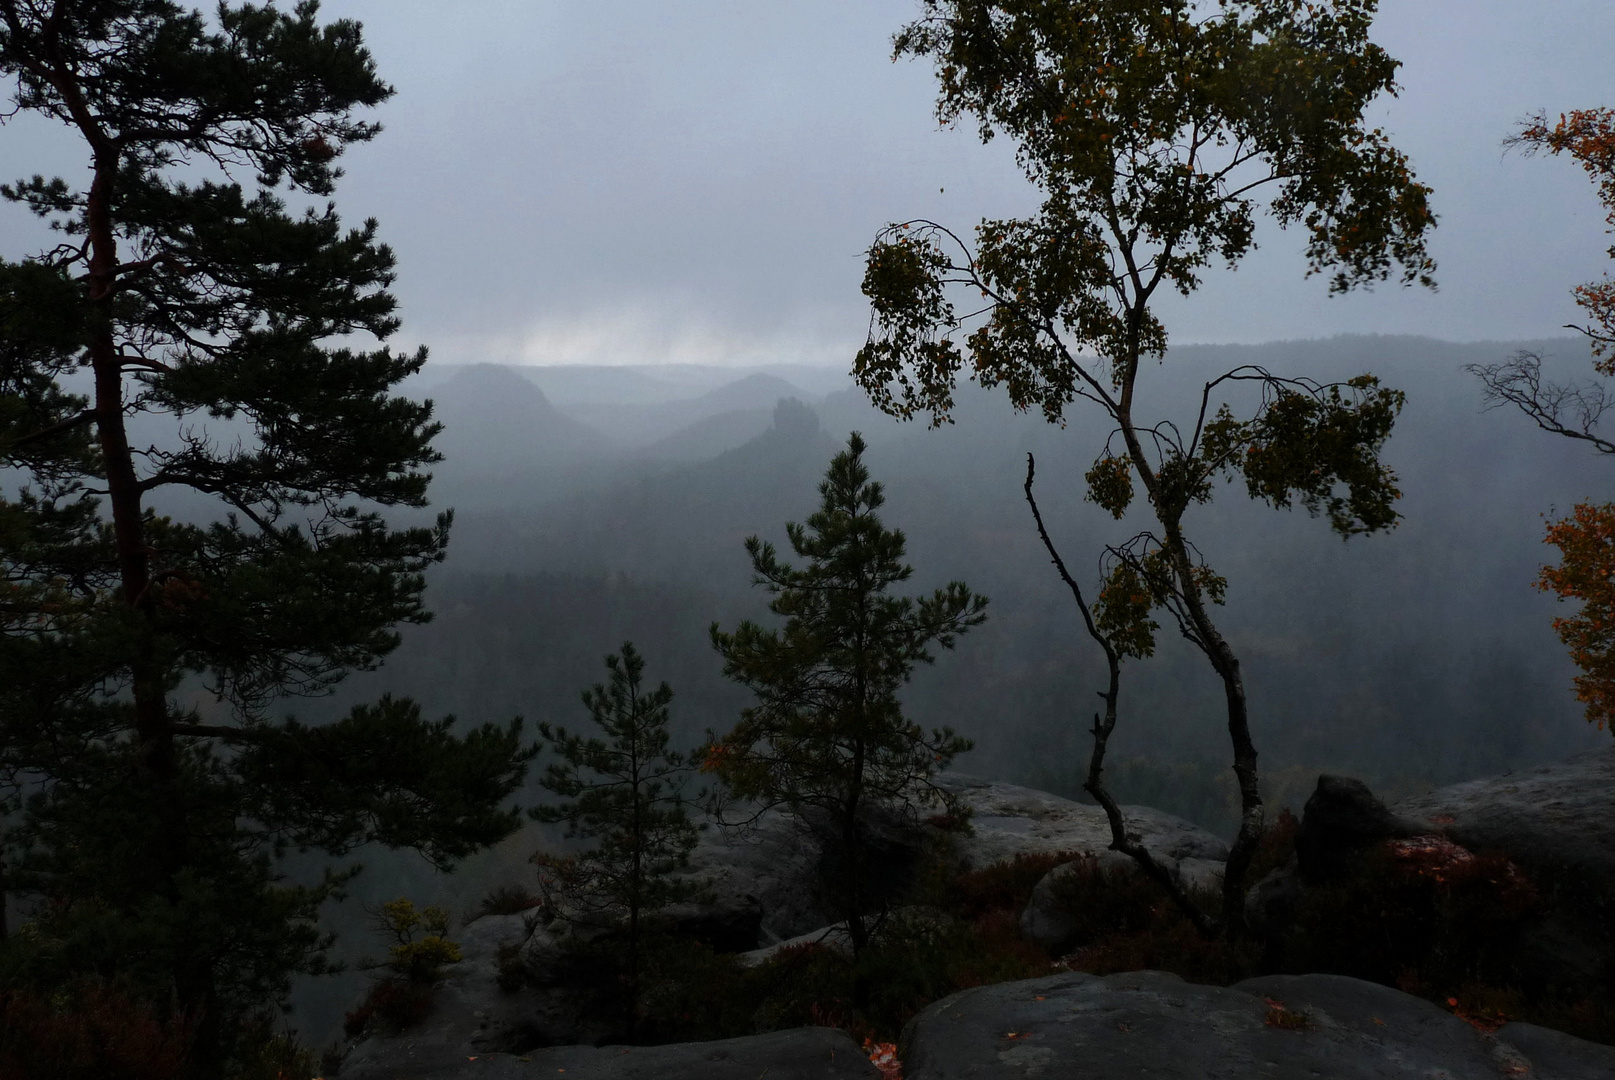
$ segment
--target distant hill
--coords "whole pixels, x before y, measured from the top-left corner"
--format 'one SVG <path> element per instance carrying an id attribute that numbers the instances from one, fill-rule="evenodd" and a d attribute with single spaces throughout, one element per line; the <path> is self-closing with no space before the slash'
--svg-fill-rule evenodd
<path id="1" fill-rule="evenodd" d="M 1386 455 L 1401 477 L 1403 523 L 1393 534 L 1341 541 L 1321 522 L 1251 503 L 1238 484 L 1190 514 L 1194 539 L 1230 584 L 1223 624 L 1242 652 L 1266 762 L 1444 782 L 1560 755 L 1588 735 L 1569 689 L 1569 666 L 1549 624 L 1557 606 L 1530 586 L 1547 551 L 1540 516 L 1615 489 L 1612 464 L 1505 411 L 1487 412 L 1462 364 L 1499 358 L 1524 345 L 1556 354 L 1570 376 L 1581 376 L 1585 345 L 1572 341 L 1455 344 L 1424 339 L 1362 337 L 1244 347 L 1178 348 L 1150 376 L 1171 400 L 1161 414 L 1182 416 L 1208 378 L 1241 362 L 1334 379 L 1374 370 L 1410 396 Z M 1074 409 L 1064 429 L 1012 411 L 1002 394 L 961 387 L 954 426 L 893 422 L 852 391 L 775 411 L 721 409 L 654 449 L 578 462 L 585 435 L 560 439 L 559 465 L 496 483 L 441 478 L 433 501 L 462 508 L 445 573 L 631 583 L 622 589 L 671 589 L 689 601 L 679 618 L 634 631 L 648 657 L 666 656 L 726 609 L 763 613 L 764 598 L 751 588 L 741 541 L 753 532 L 780 543 L 783 523 L 812 513 L 823 468 L 853 428 L 865 433 L 872 473 L 887 486 L 887 522 L 907 532 L 916 587 L 961 578 L 993 598 L 991 621 L 934 670 L 917 675 L 910 699 L 926 722 L 948 723 L 979 741 L 971 769 L 1050 785 L 1045 769 L 1072 769 L 1086 741 L 1080 712 L 1097 679 L 1093 651 L 1032 530 L 1021 489 L 1028 451 L 1037 454 L 1042 510 L 1072 569 L 1092 585 L 1104 546 L 1146 525 L 1142 503 L 1120 524 L 1082 498 L 1082 476 L 1110 432 L 1089 413 Z M 1214 680 L 1176 636 L 1163 630 L 1158 658 L 1128 667 L 1126 729 L 1118 734 L 1117 753 L 1219 763 L 1224 755 Z M 463 693 L 531 712 L 510 678 L 539 659 L 495 651 L 492 637 L 455 655 L 487 655 L 486 666 L 439 673 L 420 691 L 442 710 L 470 715 Z M 594 653 L 616 648 L 630 624 L 606 611 L 569 620 Z M 709 397 L 720 406 L 779 390 L 775 382 L 736 378 L 740 385 Z M 420 650 L 446 648 L 435 625 L 419 629 Z M 456 622 L 502 635 L 492 612 Z M 569 678 L 553 686 L 554 700 L 567 707 L 577 690 Z M 675 670 L 676 686 L 696 676 Z"/>
<path id="2" fill-rule="evenodd" d="M 781 398 L 811 400 L 812 396 L 799 387 L 775 375 L 759 372 L 740 376 L 699 396 L 656 403 L 578 402 L 563 407 L 570 415 L 631 448 L 644 448 L 719 415 L 741 411 L 768 413 Z M 743 440 L 716 447 L 713 452 L 729 449 Z M 750 434 L 756 435 L 762 428 L 757 426 Z M 736 431 L 751 425 L 732 426 Z"/>
<path id="3" fill-rule="evenodd" d="M 690 463 L 706 460 L 741 446 L 765 433 L 773 425 L 773 410 L 767 406 L 732 410 L 703 418 L 636 451 L 636 456 L 647 461 Z"/>
<path id="4" fill-rule="evenodd" d="M 608 467 L 620 454 L 603 434 L 556 408 L 538 387 L 509 367 L 491 364 L 467 365 L 430 391 L 436 417 L 445 427 L 435 444 L 446 460 L 435 468 L 437 502 L 449 494 L 461 504 L 543 497 L 565 489 Z"/>
<path id="5" fill-rule="evenodd" d="M 810 407 L 792 398 L 776 403 L 766 431 L 708 460 L 681 465 L 659 460 L 620 469 L 613 481 L 578 489 L 541 507 L 514 501 L 464 516 L 456 540 L 467 561 L 504 570 L 531 567 L 592 575 L 622 572 L 641 580 L 664 580 L 683 583 L 725 580 L 742 584 L 750 578 L 741 543 L 748 534 L 778 532 L 786 519 L 799 520 L 812 510 L 816 486 L 836 446 Z"/>

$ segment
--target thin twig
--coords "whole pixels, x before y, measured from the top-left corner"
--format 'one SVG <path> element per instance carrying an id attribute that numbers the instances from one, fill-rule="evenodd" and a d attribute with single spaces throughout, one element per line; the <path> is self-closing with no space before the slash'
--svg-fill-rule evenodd
<path id="1" fill-rule="evenodd" d="M 1028 452 L 1028 470 L 1023 490 L 1033 514 L 1039 535 L 1059 574 L 1070 590 L 1082 615 L 1087 631 L 1104 653 L 1108 670 L 1108 688 L 1099 695 L 1105 703 L 1104 715 L 1095 714 L 1092 732 L 1093 742 L 1085 788 L 1103 808 L 1111 829 L 1111 848 L 1131 857 L 1149 877 L 1157 882 L 1203 936 L 1214 939 L 1221 932 L 1218 922 L 1201 910 L 1188 895 L 1178 878 L 1127 831 L 1125 819 L 1118 804 L 1103 782 L 1103 765 L 1109 739 L 1117 722 L 1121 658 L 1115 647 L 1097 627 L 1089 605 L 1050 538 L 1032 491 L 1035 473 L 1035 458 Z"/>

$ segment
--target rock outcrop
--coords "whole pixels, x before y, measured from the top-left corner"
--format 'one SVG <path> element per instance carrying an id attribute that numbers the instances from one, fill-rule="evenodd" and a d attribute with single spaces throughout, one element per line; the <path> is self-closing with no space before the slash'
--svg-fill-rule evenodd
<path id="1" fill-rule="evenodd" d="M 771 810 L 746 827 L 709 827 L 692 853 L 687 876 L 707 884 L 713 911 L 744 908 L 748 913 L 754 911 L 760 939 L 750 943 L 748 947 L 773 944 L 827 925 L 833 919 L 819 906 L 817 884 L 818 851 L 807 832 L 784 813 Z"/>
<path id="2" fill-rule="evenodd" d="M 879 1073 L 846 1032 L 827 1028 L 802 1028 L 728 1040 L 647 1047 L 609 1046 L 561 1046 L 520 1055 L 494 1054 L 465 1056 L 431 1063 L 411 1064 L 391 1072 L 364 1075 L 396 1080 L 552 1080 L 562 1073 L 567 1080 L 757 1080 L 879 1080 Z M 341 1080 L 349 1080 L 349 1072 L 344 1068 Z"/>
<path id="3" fill-rule="evenodd" d="M 971 989 L 934 1003 L 913 1019 L 899 1048 L 908 1080 L 1014 1080 L 1079 1076 L 1087 1080 L 1132 1080 L 1140 1076 L 1212 1080 L 1290 1080 L 1307 1077 L 1353 1080 L 1524 1078 L 1535 1080 L 1580 1080 L 1615 1075 L 1615 1049 L 1526 1025 L 1510 1025 L 1492 1037 L 1425 1001 L 1376 984 L 1330 975 L 1276 976 L 1249 980 L 1230 988 L 1193 985 L 1164 973 L 1142 972 L 1099 977 L 1074 973 Z"/>
<path id="4" fill-rule="evenodd" d="M 1570 874 L 1615 897 L 1615 746 L 1578 754 L 1564 761 L 1446 787 L 1396 803 L 1391 809 L 1399 816 L 1427 823 L 1426 831 L 1440 833 L 1471 850 L 1500 852 L 1529 871 L 1554 875 Z"/>
<path id="5" fill-rule="evenodd" d="M 534 937 L 535 928 L 524 915 L 486 916 L 470 923 L 452 936 L 461 946 L 463 960 L 445 968 L 445 977 L 435 990 L 432 1011 L 420 1025 L 402 1033 L 376 1032 L 355 1043 L 341 1069 L 342 1080 L 398 1080 L 402 1077 L 454 1075 L 443 1071 L 465 1063 L 468 1058 L 544 1045 L 592 1042 L 607 1037 L 608 1026 L 586 1014 L 584 1000 L 572 989 L 559 986 L 530 987 L 508 994 L 499 985 L 501 946 L 520 947 Z"/>
<path id="6" fill-rule="evenodd" d="M 1109 850 L 1111 830 L 1102 809 L 1029 788 L 950 772 L 939 775 L 937 785 L 957 797 L 971 812 L 971 829 L 963 834 L 945 834 L 935 829 L 903 831 L 887 822 L 876 837 L 886 852 L 877 862 L 889 866 L 915 862 L 922 848 L 945 844 L 961 869 L 977 869 L 1018 856 L 1071 852 L 1097 855 Z M 689 875 L 710 881 L 714 905 L 755 912 L 761 936 L 756 945 L 765 947 L 821 930 L 834 920 L 818 901 L 819 853 L 810 833 L 781 812 L 769 812 L 747 829 L 709 828 L 692 855 Z M 1198 884 L 1214 884 L 1229 851 L 1225 841 L 1181 818 L 1147 807 L 1124 806 L 1129 829 L 1175 872 Z"/>
<path id="7" fill-rule="evenodd" d="M 1294 838 L 1299 875 L 1310 884 L 1336 879 L 1348 869 L 1353 856 L 1386 840 L 1410 838 L 1433 831 L 1426 824 L 1394 813 L 1360 780 L 1326 774 L 1319 777 L 1314 791 L 1305 805 L 1301 824 Z"/>
<path id="8" fill-rule="evenodd" d="M 1393 812 L 1359 779 L 1322 774 L 1305 806 L 1295 838 L 1295 860 L 1250 886 L 1245 907 L 1247 922 L 1256 934 L 1272 938 L 1287 928 L 1308 887 L 1333 884 L 1348 876 L 1359 859 L 1386 842 L 1430 834 L 1433 828 L 1427 823 Z"/>
<path id="9" fill-rule="evenodd" d="M 1307 804 L 1297 836 L 1295 862 L 1252 886 L 1245 912 L 1252 929 L 1272 941 L 1283 933 L 1310 889 L 1329 886 L 1347 875 L 1358 856 L 1384 847 L 1422 846 L 1432 854 L 1467 860 L 1471 854 L 1499 854 L 1527 873 L 1540 905 L 1509 946 L 1515 977 L 1533 987 L 1588 985 L 1615 979 L 1615 829 L 1615 748 L 1606 748 L 1516 773 L 1457 784 L 1385 806 L 1359 781 L 1323 775 Z"/>
<path id="10" fill-rule="evenodd" d="M 486 917 L 471 923 L 453 937 L 462 944 L 463 961 L 448 968 L 430 1016 L 417 1028 L 399 1034 L 374 1033 L 355 1044 L 341 1075 L 366 1080 L 393 1080 L 398 1076 L 437 1075 L 476 1058 L 487 1068 L 497 1055 L 562 1044 L 598 1042 L 610 1036 L 610 1025 L 589 1013 L 588 998 L 572 987 L 571 958 L 551 929 L 538 924 L 534 914 Z M 692 856 L 688 874 L 707 883 L 707 899 L 671 912 L 679 924 L 724 951 L 752 952 L 749 961 L 761 962 L 781 943 L 835 934 L 818 900 L 819 853 L 809 833 L 783 813 L 767 812 L 751 827 L 707 829 Z M 1102 810 L 1031 789 L 951 773 L 938 779 L 972 811 L 972 830 L 962 834 L 876 822 L 885 865 L 910 866 L 925 851 L 946 850 L 962 869 L 980 868 L 1022 854 L 1066 852 L 1106 853 L 1111 836 Z M 1213 880 L 1227 854 L 1225 842 L 1181 819 L 1145 807 L 1126 807 L 1129 826 L 1164 861 L 1181 873 Z M 500 987 L 501 968 L 520 967 L 525 985 L 513 991 Z"/>
<path id="11" fill-rule="evenodd" d="M 937 781 L 972 810 L 971 831 L 950 841 L 961 868 L 977 869 L 1021 855 L 1076 853 L 1096 859 L 1105 873 L 1132 873 L 1137 865 L 1126 855 L 1110 850 L 1111 834 L 1108 818 L 1100 807 L 1078 803 L 1046 792 L 949 772 Z M 1229 850 L 1226 841 L 1185 820 L 1149 807 L 1123 806 L 1128 831 L 1185 884 L 1195 888 L 1218 887 Z M 1020 918 L 1024 937 L 1057 954 L 1068 945 L 1074 928 L 1059 901 L 1060 881 L 1079 871 L 1079 864 L 1072 862 L 1055 867 L 1039 882 Z"/>
<path id="12" fill-rule="evenodd" d="M 1615 790 L 1615 746 L 1579 754 L 1564 761 L 1442 788 L 1395 804 L 1393 811 L 1474 852 L 1498 852 L 1526 871 L 1541 893 L 1544 911 L 1522 934 L 1517 962 L 1523 977 L 1536 984 L 1615 982 Z"/>
<path id="13" fill-rule="evenodd" d="M 938 785 L 958 797 L 972 812 L 971 833 L 956 839 L 955 850 L 963 867 L 974 870 L 1022 854 L 1049 854 L 1067 851 L 1094 854 L 1109 850 L 1112 835 L 1103 809 L 1037 790 L 956 773 L 945 773 L 938 777 Z M 1178 817 L 1148 807 L 1123 806 L 1128 829 L 1162 861 L 1175 868 L 1188 859 L 1220 864 L 1227 859 L 1228 844 L 1204 829 Z M 1194 866 L 1192 872 L 1207 873 L 1205 866 Z"/>

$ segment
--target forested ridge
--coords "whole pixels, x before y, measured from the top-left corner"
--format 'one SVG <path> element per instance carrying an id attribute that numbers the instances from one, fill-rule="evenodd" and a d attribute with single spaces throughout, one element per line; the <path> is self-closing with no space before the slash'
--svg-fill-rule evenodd
<path id="1" fill-rule="evenodd" d="M 1051 430 L 988 399 L 968 399 L 956 425 L 936 431 L 883 418 L 851 391 L 822 395 L 798 392 L 813 417 L 787 408 L 783 425 L 747 439 L 740 425 L 729 448 L 705 462 L 635 461 L 632 447 L 590 449 L 578 459 L 591 478 L 566 483 L 564 465 L 514 472 L 490 491 L 439 481 L 438 496 L 457 509 L 456 547 L 431 582 L 438 620 L 407 632 L 400 661 L 372 680 L 398 679 L 453 712 L 538 712 L 527 701 L 569 702 L 574 689 L 563 672 L 628 635 L 676 672 L 691 735 L 735 705 L 699 635 L 708 622 L 745 608 L 750 591 L 739 540 L 802 513 L 836 440 L 855 428 L 871 443 L 870 459 L 888 483 L 891 519 L 907 531 L 918 564 L 979 582 L 1000 612 L 946 668 L 921 673 L 912 692 L 917 706 L 981 740 L 965 767 L 1018 780 L 1058 780 L 1022 748 L 1068 738 L 1073 757 L 1085 736 L 1075 718 L 1094 673 L 1074 615 L 1051 586 L 1019 487 L 1026 451 L 1036 451 L 1052 528 L 1076 551 L 1105 532 L 1106 515 L 1080 498 L 1080 480 L 1099 434 Z M 1284 766 L 1344 769 L 1400 785 L 1449 782 L 1559 756 L 1590 738 L 1567 688 L 1566 662 L 1546 623 L 1556 605 L 1529 587 L 1543 556 L 1540 517 L 1601 489 L 1602 463 L 1578 446 L 1542 439 L 1507 413 L 1488 410 L 1461 366 L 1511 352 L 1520 344 L 1349 338 L 1248 348 L 1183 347 L 1167 363 L 1181 369 L 1282 356 L 1321 372 L 1375 369 L 1410 397 L 1387 455 L 1403 480 L 1402 525 L 1393 533 L 1350 545 L 1316 531 L 1301 513 L 1270 517 L 1242 507 L 1208 508 L 1206 548 L 1230 569 L 1229 617 L 1261 666 L 1251 681 L 1269 758 Z M 1132 692 L 1153 755 L 1170 762 L 1216 761 L 1217 745 L 1197 712 L 1214 705 L 1190 664 L 1170 654 Z M 427 391 L 439 400 L 476 392 L 476 372 L 446 370 Z M 1565 337 L 1537 345 L 1569 368 L 1586 347 Z M 607 412 L 612 386 L 629 375 L 601 369 L 594 411 Z M 751 424 L 772 424 L 772 404 L 754 403 Z"/>
<path id="2" fill-rule="evenodd" d="M 1066 1060 L 1027 1026 L 944 1053 L 934 1003 L 962 990 L 987 1013 L 1069 995 L 1156 994 L 1105 977 L 1163 971 L 1233 1009 L 1251 1046 L 1307 1031 L 1318 1062 L 1344 1029 L 1310 1005 L 1345 993 L 1353 1025 L 1419 1015 L 1415 1059 L 1484 1055 L 1511 1075 L 1607 1060 L 1615 1032 L 1615 852 L 1609 844 L 1615 675 L 1615 504 L 1608 503 L 1607 377 L 1615 377 L 1615 286 L 1607 276 L 1572 288 L 1572 333 L 1519 342 L 1352 335 L 1248 345 L 1179 344 L 1174 321 L 1211 276 L 1238 268 L 1270 226 L 1291 231 L 1303 273 L 1329 294 L 1436 289 L 1434 191 L 1376 116 L 1402 65 L 1373 39 L 1376 0 L 920 0 L 892 55 L 933 67 L 936 120 L 1013 144 L 1018 218 L 887 220 L 863 250 L 864 343 L 838 364 L 518 364 L 514 347 L 450 364 L 398 336 L 397 259 L 377 220 L 338 217 L 340 159 L 383 133 L 370 114 L 393 97 L 355 19 L 325 17 L 317 0 L 196 10 L 172 0 L 0 0 L 0 68 L 14 118 L 56 125 L 83 168 L 0 183 L 0 197 L 52 243 L 0 256 L 0 1073 L 35 1080 L 376 1080 L 599 1065 L 650 1046 L 748 1069 L 777 1053 L 893 1080 L 932 1080 L 1000 1038 L 999 1063 Z M 1581 164 L 1615 226 L 1615 110 L 1522 117 L 1504 146 Z M 1383 1047 L 1372 1030 L 1347 1055 L 1366 1069 Z"/>

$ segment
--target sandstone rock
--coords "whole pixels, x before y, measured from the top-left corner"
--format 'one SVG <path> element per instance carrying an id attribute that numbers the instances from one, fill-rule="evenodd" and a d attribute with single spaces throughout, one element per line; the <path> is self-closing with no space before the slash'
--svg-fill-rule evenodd
<path id="1" fill-rule="evenodd" d="M 1220 859 L 1190 857 L 1179 860 L 1175 871 L 1179 880 L 1186 889 L 1197 891 L 1221 892 L 1226 865 L 1226 860 Z"/>
<path id="2" fill-rule="evenodd" d="M 1062 893 L 1065 886 L 1079 875 L 1091 872 L 1085 860 L 1065 863 L 1048 872 L 1036 885 L 1020 918 L 1019 925 L 1022 936 L 1056 956 L 1065 953 L 1075 942 L 1078 925 Z M 1119 874 L 1137 875 L 1142 872 L 1131 857 L 1116 851 L 1104 851 L 1093 860 L 1092 869 L 1109 877 Z"/>
<path id="3" fill-rule="evenodd" d="M 1105 873 L 1139 873 L 1136 863 L 1128 856 L 1110 849 L 1111 831 L 1103 810 L 1036 790 L 949 773 L 938 780 L 972 809 L 972 833 L 952 841 L 960 862 L 967 868 L 978 868 L 1022 854 L 1085 853 L 1098 859 Z M 1228 850 L 1226 842 L 1191 823 L 1148 807 L 1124 806 L 1123 810 L 1130 833 L 1143 843 L 1156 858 L 1190 888 L 1219 888 Z M 1037 885 L 1020 917 L 1022 935 L 1057 955 L 1070 946 L 1076 925 L 1058 900 L 1059 883 L 1080 870 L 1078 863 L 1068 863 L 1051 870 Z"/>
<path id="4" fill-rule="evenodd" d="M 1290 925 L 1305 892 L 1305 887 L 1293 863 L 1274 871 L 1250 888 L 1246 895 L 1244 912 L 1249 929 L 1256 937 L 1273 940 Z"/>
<path id="5" fill-rule="evenodd" d="M 1550 1077 L 1556 1080 L 1607 1080 L 1615 1075 L 1615 1048 L 1591 1043 L 1561 1032 L 1525 1023 L 1509 1023 L 1497 1031 L 1497 1039 L 1520 1052 L 1533 1065 L 1532 1077 Z"/>
<path id="6" fill-rule="evenodd" d="M 1192 985 L 1166 973 L 1144 972 L 1100 977 L 1074 973 L 968 990 L 928 1006 L 906 1028 L 900 1052 L 908 1080 L 1019 1080 L 1026 1077 L 1132 1080 L 1140 1076 L 1202 1080 L 1327 1077 L 1333 1080 L 1530 1077 L 1534 1080 L 1580 1080 L 1608 1062 L 1611 1049 L 1552 1033 L 1533 1044 L 1530 1031 L 1517 1043 L 1489 1038 L 1435 1006 L 1396 990 L 1335 975 L 1280 976 L 1251 980 L 1231 988 Z"/>
<path id="7" fill-rule="evenodd" d="M 843 1031 L 825 1028 L 805 1028 L 721 1041 L 646 1047 L 604 1046 L 559 1046 L 522 1055 L 498 1054 L 460 1056 L 456 1059 L 407 1064 L 390 1073 L 373 1075 L 393 1080 L 553 1080 L 561 1072 L 569 1080 L 753 1080 L 764 1075 L 770 1080 L 878 1080 L 879 1074 L 853 1040 Z M 350 1080 L 346 1068 L 341 1080 Z"/>
<path id="8" fill-rule="evenodd" d="M 355 1043 L 342 1067 L 343 1080 L 398 1080 L 420 1071 L 441 1068 L 492 1052 L 585 1041 L 605 1037 L 607 1026 L 585 1014 L 583 1001 L 570 987 L 526 988 L 510 994 L 499 987 L 499 951 L 502 946 L 522 946 L 536 936 L 526 914 L 480 917 L 450 936 L 461 945 L 463 960 L 445 969 L 445 978 L 435 991 L 432 1013 L 415 1029 L 395 1034 L 374 1032 Z"/>
<path id="9" fill-rule="evenodd" d="M 1577 985 L 1603 980 L 1615 973 L 1615 828 L 1615 746 L 1579 754 L 1564 761 L 1447 787 L 1397 803 L 1393 809 L 1475 852 L 1499 852 L 1526 870 L 1549 903 L 1547 911 L 1523 933 L 1516 962 L 1521 976 L 1532 983 Z"/>
<path id="10" fill-rule="evenodd" d="M 959 859 L 968 868 L 978 868 L 1022 854 L 1046 854 L 1068 851 L 1097 854 L 1110 849 L 1110 827 L 1102 809 L 1031 789 L 950 772 L 939 775 L 937 785 L 959 797 L 972 811 L 972 833 L 955 841 Z M 1124 806 L 1128 829 L 1159 859 L 1174 866 L 1186 858 L 1226 862 L 1227 842 L 1183 819 L 1148 807 Z"/>
<path id="11" fill-rule="evenodd" d="M 742 928 L 755 910 L 761 947 L 807 934 L 834 921 L 819 901 L 820 853 L 810 831 L 780 811 L 769 811 L 749 828 L 709 828 L 692 854 L 689 876 L 709 882 L 712 907 L 747 905 L 745 912 L 722 916 L 718 921 Z M 1040 791 L 951 772 L 938 775 L 938 786 L 958 797 L 973 813 L 970 834 L 946 834 L 961 868 L 975 869 L 1022 854 L 1045 854 L 1068 851 L 1098 854 L 1110 848 L 1109 826 L 1102 810 Z M 1228 844 L 1207 831 L 1181 819 L 1147 807 L 1124 807 L 1130 829 L 1164 862 L 1187 879 L 1204 885 L 1219 879 Z M 913 865 L 922 849 L 943 834 L 904 828 L 900 822 L 879 820 L 869 824 L 882 853 L 875 863 L 889 869 Z M 900 894 L 901 881 L 874 883 Z"/>
<path id="12" fill-rule="evenodd" d="M 755 967 L 772 959 L 783 950 L 804 945 L 819 945 L 835 951 L 850 954 L 852 950 L 851 940 L 844 923 L 835 923 L 766 947 L 740 954 L 738 958 L 746 967 Z"/>
<path id="13" fill-rule="evenodd" d="M 692 854 L 687 876 L 707 883 L 714 909 L 740 905 L 756 912 L 761 939 L 751 945 L 766 944 L 800 935 L 833 921 L 817 902 L 817 871 L 818 851 L 804 829 L 781 811 L 768 811 L 753 825 L 742 827 L 714 827 L 706 830 Z"/>
<path id="14" fill-rule="evenodd" d="M 1310 884 L 1336 879 L 1346 871 L 1352 856 L 1384 840 L 1406 838 L 1431 832 L 1427 824 L 1396 815 L 1378 799 L 1361 780 L 1323 774 L 1305 805 L 1302 822 L 1294 838 L 1299 872 L 1303 880 Z"/>
<path id="15" fill-rule="evenodd" d="M 1458 784 L 1399 802 L 1392 808 L 1400 815 L 1429 823 L 1424 831 L 1440 832 L 1473 851 L 1498 851 L 1528 870 L 1577 876 L 1608 895 L 1615 896 L 1615 771 L 1615 746 L 1578 754 L 1566 760 L 1505 775 Z"/>
<path id="16" fill-rule="evenodd" d="M 720 953 L 744 952 L 755 948 L 760 940 L 763 910 L 760 898 L 750 895 L 720 894 L 714 892 L 706 898 L 668 906 L 656 912 L 657 922 L 675 935 L 704 943 Z"/>

